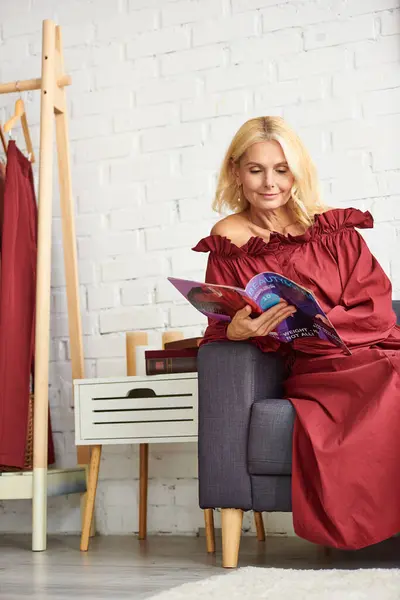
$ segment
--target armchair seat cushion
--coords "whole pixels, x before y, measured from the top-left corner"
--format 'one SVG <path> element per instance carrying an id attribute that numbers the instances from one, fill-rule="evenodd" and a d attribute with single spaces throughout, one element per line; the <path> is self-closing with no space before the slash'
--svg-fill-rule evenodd
<path id="1" fill-rule="evenodd" d="M 252 407 L 249 430 L 248 447 L 248 470 L 251 475 L 290 475 L 292 463 L 292 440 L 295 412 L 291 403 L 284 399 L 268 399 L 255 402 Z"/>

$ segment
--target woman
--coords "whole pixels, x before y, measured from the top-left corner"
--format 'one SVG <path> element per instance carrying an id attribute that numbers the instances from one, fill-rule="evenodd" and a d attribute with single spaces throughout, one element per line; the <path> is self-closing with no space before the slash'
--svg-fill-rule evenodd
<path id="1" fill-rule="evenodd" d="M 225 207 L 234 212 L 214 225 L 210 236 L 200 241 L 193 250 L 210 253 L 206 276 L 208 282 L 244 287 L 252 276 L 266 270 L 278 272 L 296 281 L 313 292 L 330 320 L 352 352 L 350 357 L 325 341 L 312 338 L 298 338 L 291 344 L 281 344 L 267 334 L 296 309 L 282 302 L 255 319 L 249 319 L 249 307 L 238 311 L 229 324 L 210 320 L 203 343 L 227 339 L 234 341 L 251 341 L 264 352 L 277 351 L 285 357 L 289 373 L 285 382 L 285 397 L 291 401 L 297 413 L 293 441 L 292 494 L 294 528 L 297 534 L 313 542 L 327 546 L 355 549 L 376 543 L 400 532 L 400 478 L 398 474 L 400 451 L 400 333 L 392 306 L 391 283 L 355 228 L 369 228 L 373 226 L 372 214 L 354 209 L 332 209 L 321 203 L 315 168 L 301 141 L 282 119 L 277 117 L 263 117 L 250 120 L 239 129 L 228 150 L 221 170 L 214 207 L 219 210 Z"/>

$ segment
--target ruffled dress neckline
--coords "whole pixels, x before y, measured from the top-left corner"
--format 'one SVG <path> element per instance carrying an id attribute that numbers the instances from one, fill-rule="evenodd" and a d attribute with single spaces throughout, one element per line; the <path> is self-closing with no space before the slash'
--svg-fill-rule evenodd
<path id="1" fill-rule="evenodd" d="M 267 242 L 259 236 L 252 236 L 246 243 L 241 246 L 236 245 L 228 237 L 217 235 L 209 235 L 198 242 L 198 244 L 191 249 L 198 252 L 214 252 L 223 256 L 238 256 L 249 255 L 254 256 L 276 251 L 280 247 L 287 245 L 297 245 L 307 243 L 318 238 L 322 235 L 336 232 L 344 228 L 350 228 L 354 227 L 363 228 L 369 228 L 373 227 L 373 217 L 369 211 L 364 212 L 358 209 L 352 208 L 345 209 L 331 209 L 323 213 L 315 215 L 314 222 L 304 233 L 296 235 L 271 232 L 269 241 Z"/>

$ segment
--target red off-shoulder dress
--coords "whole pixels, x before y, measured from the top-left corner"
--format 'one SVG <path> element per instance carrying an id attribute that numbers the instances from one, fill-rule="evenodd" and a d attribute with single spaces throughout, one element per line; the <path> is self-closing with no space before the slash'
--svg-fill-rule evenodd
<path id="1" fill-rule="evenodd" d="M 321 545 L 350 549 L 361 548 L 384 540 L 400 531 L 400 332 L 392 306 L 391 283 L 356 228 L 373 228 L 371 213 L 350 209 L 333 209 L 315 217 L 314 224 L 303 234 L 294 236 L 272 233 L 268 243 L 258 237 L 253 237 L 240 248 L 226 238 L 213 235 L 201 240 L 193 250 L 210 253 L 206 275 L 206 282 L 244 287 L 251 277 L 266 270 L 280 273 L 312 290 L 352 353 L 351 357 L 324 341 L 305 338 L 296 340 L 291 344 L 280 344 L 268 336 L 251 339 L 263 352 L 276 351 L 286 358 L 291 355 L 291 368 L 285 383 L 285 396 L 294 406 L 296 413 L 293 444 L 292 487 L 293 518 L 295 531 L 299 536 Z M 226 339 L 226 324 L 211 320 L 205 334 L 204 344 Z"/>

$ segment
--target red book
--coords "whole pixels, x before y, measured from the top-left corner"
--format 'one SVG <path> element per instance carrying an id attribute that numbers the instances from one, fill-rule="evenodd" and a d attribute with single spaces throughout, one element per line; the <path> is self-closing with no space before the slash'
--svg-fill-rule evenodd
<path id="1" fill-rule="evenodd" d="M 173 349 L 145 351 L 146 374 L 151 375 L 177 373 L 197 372 L 197 360 L 198 348 L 187 348 L 185 349 Z"/>

